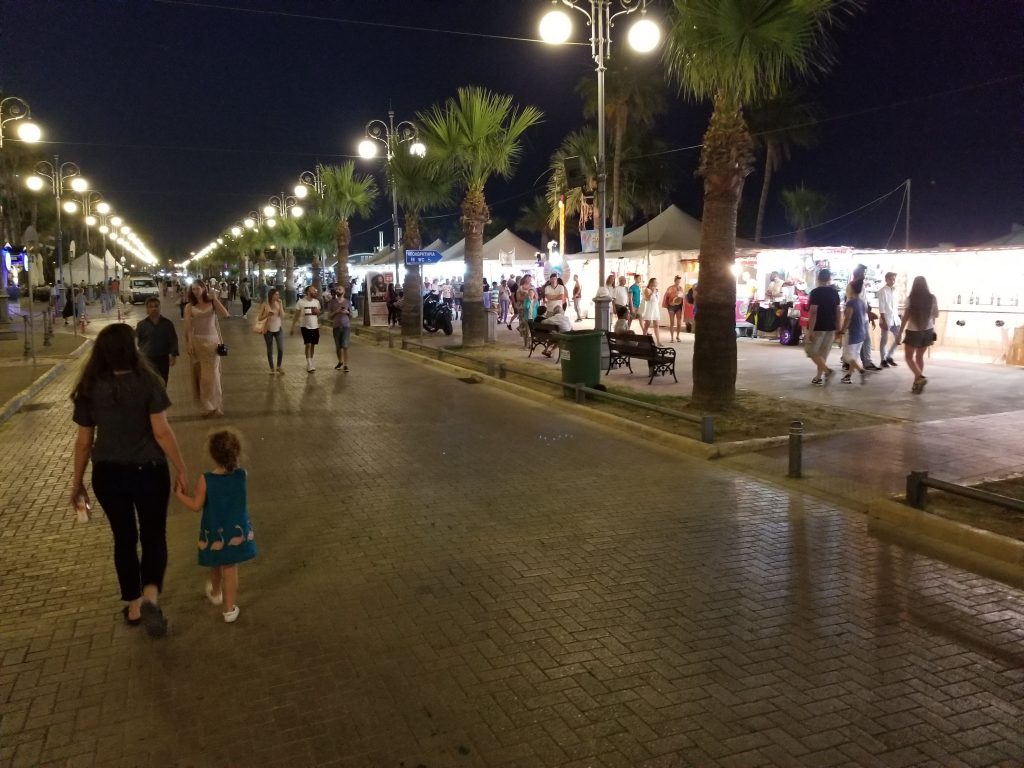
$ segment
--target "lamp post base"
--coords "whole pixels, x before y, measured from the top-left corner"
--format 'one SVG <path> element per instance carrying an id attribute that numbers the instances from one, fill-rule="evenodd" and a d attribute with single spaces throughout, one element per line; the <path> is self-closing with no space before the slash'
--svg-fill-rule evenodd
<path id="1" fill-rule="evenodd" d="M 610 331 L 609 322 L 609 315 L 611 302 L 611 298 L 607 293 L 603 292 L 594 298 L 595 310 L 595 330 L 605 332 Z M 602 341 L 600 356 L 600 370 L 605 371 L 608 367 L 609 353 L 607 344 Z"/>
<path id="2" fill-rule="evenodd" d="M 9 297 L 5 291 L 0 294 L 0 340 L 10 340 L 16 338 L 16 333 L 9 318 Z"/>

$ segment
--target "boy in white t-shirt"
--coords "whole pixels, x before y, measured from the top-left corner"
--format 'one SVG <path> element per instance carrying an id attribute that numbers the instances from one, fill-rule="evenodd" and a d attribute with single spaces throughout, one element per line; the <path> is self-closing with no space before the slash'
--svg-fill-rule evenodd
<path id="1" fill-rule="evenodd" d="M 313 360 L 316 347 L 319 342 L 320 328 L 319 316 L 321 311 L 321 307 L 315 287 L 309 286 L 306 290 L 304 298 L 297 302 L 291 330 L 293 336 L 296 327 L 301 323 L 301 330 L 303 338 L 307 372 L 315 371 Z"/>

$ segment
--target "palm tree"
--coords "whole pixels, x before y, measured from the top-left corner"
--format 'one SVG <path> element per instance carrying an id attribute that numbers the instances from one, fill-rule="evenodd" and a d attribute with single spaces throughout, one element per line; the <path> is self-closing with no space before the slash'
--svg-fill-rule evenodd
<path id="1" fill-rule="evenodd" d="M 421 157 L 411 153 L 395 152 L 389 164 L 389 171 L 397 202 L 403 208 L 404 226 L 403 245 L 405 249 L 422 249 L 421 214 L 429 209 L 452 204 L 452 179 L 445 165 L 429 156 Z M 421 269 L 419 265 L 407 265 L 403 285 L 404 296 L 402 306 L 401 323 L 403 336 L 419 336 L 422 311 L 422 290 Z"/>
<path id="2" fill-rule="evenodd" d="M 743 105 L 766 100 L 795 78 L 824 74 L 833 61 L 829 33 L 841 16 L 860 8 L 857 0 L 672 0 L 672 19 L 664 54 L 665 64 L 682 91 L 697 99 L 712 99 L 713 111 L 704 139 L 697 173 L 704 178 L 704 201 L 700 257 L 700 287 L 693 364 L 693 401 L 696 406 L 713 411 L 729 407 L 735 399 L 736 361 L 735 313 L 736 284 L 729 267 L 734 263 L 737 213 L 745 177 L 752 171 L 753 143 L 742 113 Z"/>
<path id="3" fill-rule="evenodd" d="M 794 240 L 797 248 L 806 246 L 806 230 L 819 224 L 823 221 L 830 203 L 829 199 L 825 194 L 806 188 L 802 182 L 799 187 L 784 189 L 782 193 L 783 202 L 786 209 L 787 222 L 796 230 Z"/>
<path id="4" fill-rule="evenodd" d="M 320 291 L 323 261 L 328 249 L 333 250 L 336 242 L 335 235 L 336 226 L 333 220 L 314 209 L 311 213 L 308 213 L 297 220 L 299 249 L 310 252 L 313 276 L 312 284 Z"/>
<path id="5" fill-rule="evenodd" d="M 542 113 L 533 106 L 520 107 L 513 105 L 512 96 L 499 95 L 479 87 L 464 87 L 443 106 L 436 105 L 418 116 L 425 132 L 425 142 L 432 152 L 436 149 L 440 161 L 451 170 L 454 179 L 466 193 L 461 206 L 466 245 L 466 276 L 463 300 L 463 343 L 467 346 L 482 346 L 485 340 L 485 320 L 482 295 L 482 252 L 484 228 L 490 216 L 484 192 L 485 185 L 492 176 L 507 178 L 511 176 L 521 153 L 520 139 L 526 130 L 541 121 Z"/>
<path id="6" fill-rule="evenodd" d="M 573 216 L 578 216 L 581 229 L 586 229 L 586 223 L 592 220 L 594 211 L 593 198 L 596 189 L 597 173 L 595 163 L 597 152 L 597 139 L 596 128 L 588 126 L 568 135 L 552 156 L 550 163 L 550 174 L 546 192 L 549 214 L 548 225 L 554 227 L 558 222 L 558 202 L 561 196 L 565 194 L 565 215 L 568 220 Z M 566 176 L 564 163 L 567 158 L 578 158 L 583 176 L 581 185 L 570 187 Z"/>
<path id="7" fill-rule="evenodd" d="M 349 219 L 354 216 L 365 217 L 370 214 L 378 194 L 378 189 L 375 181 L 370 175 L 356 174 L 354 165 L 350 160 L 336 166 L 322 166 L 321 177 L 324 187 L 323 198 L 318 202 L 319 213 L 335 222 L 335 241 L 338 261 L 337 272 L 338 283 L 349 294 L 349 282 L 348 261 L 351 238 Z"/>
<path id="8" fill-rule="evenodd" d="M 539 250 L 546 251 L 551 227 L 552 209 L 548 202 L 543 196 L 536 195 L 529 204 L 524 204 L 520 209 L 520 215 L 515 224 L 517 230 L 540 233 L 540 245 Z M 565 247 L 560 244 L 560 249 Z M 555 215 L 557 218 L 557 206 Z"/>
<path id="9" fill-rule="evenodd" d="M 787 87 L 777 95 L 749 108 L 746 115 L 755 143 L 764 148 L 764 171 L 755 227 L 754 242 L 761 243 L 764 219 L 770 185 L 774 174 L 789 157 L 792 146 L 811 147 L 815 140 L 814 128 L 815 110 L 799 89 Z"/>
<path id="10" fill-rule="evenodd" d="M 611 226 L 623 226 L 624 212 L 622 206 L 624 177 L 622 163 L 626 150 L 625 142 L 628 128 L 650 126 L 655 116 L 665 109 L 664 89 L 659 74 L 621 58 L 611 59 L 607 70 L 605 101 L 605 119 L 611 124 L 612 150 L 612 186 L 610 198 Z M 576 88 L 584 100 L 584 114 L 588 117 L 596 115 L 597 107 L 597 87 L 594 78 L 584 78 Z"/>

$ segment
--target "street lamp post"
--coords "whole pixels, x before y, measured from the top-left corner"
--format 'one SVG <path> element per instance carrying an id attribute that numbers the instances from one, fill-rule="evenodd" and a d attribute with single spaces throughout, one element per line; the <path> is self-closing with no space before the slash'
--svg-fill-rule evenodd
<path id="1" fill-rule="evenodd" d="M 393 241 L 395 252 L 395 280 L 396 290 L 400 278 L 401 246 L 401 230 L 399 222 L 396 190 L 394 176 L 390 171 L 390 163 L 399 144 L 410 142 L 410 153 L 422 157 L 426 151 L 424 144 L 419 141 L 415 126 L 409 121 L 394 122 L 394 110 L 389 108 L 387 122 L 376 119 L 369 122 L 365 129 L 366 138 L 358 144 L 358 151 L 361 157 L 368 159 L 377 155 L 377 144 L 384 146 L 386 153 L 386 162 L 388 166 L 389 188 L 392 200 Z M 364 316 L 364 325 L 369 325 L 368 290 L 363 300 L 367 307 Z"/>
<path id="2" fill-rule="evenodd" d="M 290 218 L 300 218 L 304 212 L 303 208 L 298 204 L 298 199 L 294 196 L 286 195 L 283 191 L 280 195 L 271 197 L 267 205 L 263 207 L 263 212 L 267 218 L 267 225 L 273 227 L 276 223 L 275 219 L 279 217 L 283 219 Z M 291 306 L 295 303 L 296 297 L 293 283 L 294 259 L 294 251 L 286 246 L 282 248 L 285 261 L 286 277 L 285 294 L 287 306 Z"/>
<path id="3" fill-rule="evenodd" d="M 13 96 L 9 96 L 0 100 L 0 149 L 3 149 L 3 126 L 11 122 L 18 121 L 17 135 L 20 140 L 27 143 L 36 143 L 41 137 L 41 131 L 38 125 L 32 121 L 30 105 L 21 98 Z"/>
<path id="4" fill-rule="evenodd" d="M 27 178 L 26 183 L 29 188 L 34 191 L 40 191 L 45 185 L 44 179 L 49 181 L 52 192 L 54 196 L 57 216 L 57 235 L 56 242 L 58 262 L 57 267 L 58 271 L 55 280 L 60 282 L 62 291 L 67 292 L 63 280 L 63 237 L 61 213 L 62 208 L 61 197 L 64 191 L 66 182 L 74 192 L 82 192 L 88 189 L 88 182 L 81 176 L 79 167 L 73 162 L 61 163 L 58 155 L 54 155 L 52 163 L 48 161 L 40 161 L 36 167 L 36 174 Z"/>
<path id="5" fill-rule="evenodd" d="M 103 284 L 103 289 L 101 293 L 102 310 L 105 314 L 110 308 L 110 300 L 108 289 L 107 236 L 110 230 L 108 222 L 112 215 L 111 207 L 108 203 L 101 201 L 96 206 L 97 217 L 99 225 L 98 230 L 102 236 Z"/>
<path id="6" fill-rule="evenodd" d="M 325 191 L 325 182 L 322 176 L 323 166 L 318 162 L 315 166 L 314 171 L 303 171 L 299 177 L 299 182 L 294 188 L 294 194 L 300 201 L 308 196 L 310 187 L 314 190 L 318 198 L 323 202 Z M 326 258 L 326 251 L 321 247 L 319 255 L 314 254 L 313 273 L 313 282 L 319 291 L 321 285 L 321 274 Z M 348 287 L 344 287 L 347 294 Z"/>
<path id="7" fill-rule="evenodd" d="M 6 124 L 17 121 L 18 125 L 17 136 L 22 142 L 33 143 L 40 139 L 41 132 L 37 124 L 32 121 L 30 105 L 22 99 L 13 95 L 0 99 L 0 151 L 3 147 L 3 128 Z M 15 333 L 10 328 L 10 322 L 8 304 L 8 272 L 5 264 L 0 266 L 0 339 L 14 339 Z M 30 306 L 31 308 L 31 280 L 29 280 Z M 17 241 L 12 235 L 11 242 Z M 0 217 L 5 222 L 7 217 Z M 0 204 L 0 212 L 2 212 L 2 204 Z"/>
<path id="8" fill-rule="evenodd" d="M 608 307 L 611 300 L 605 287 L 606 232 L 606 183 L 607 179 L 605 125 L 605 82 L 606 60 L 611 58 L 611 31 L 615 18 L 641 11 L 641 18 L 631 26 L 627 36 L 630 45 L 639 52 L 646 53 L 654 49 L 660 41 L 660 30 L 656 24 L 645 16 L 647 0 L 552 0 L 555 4 L 567 7 L 584 15 L 591 30 L 591 55 L 596 65 L 597 81 L 597 114 L 598 136 L 597 179 L 597 226 L 599 273 L 599 285 L 595 303 L 595 329 L 608 330 L 609 318 Z M 572 20 L 563 10 L 556 9 L 547 13 L 540 21 L 540 35 L 545 41 L 556 45 L 565 42 L 572 32 Z M 612 13 L 613 5 L 621 6 L 621 10 Z"/>
<path id="9" fill-rule="evenodd" d="M 97 225 L 97 219 L 93 212 L 98 212 L 97 206 L 102 201 L 102 197 L 98 192 L 92 191 L 85 191 L 80 194 L 82 202 L 82 209 L 86 247 L 87 295 L 92 292 L 91 271 L 91 244 L 89 231 L 91 227 Z"/>

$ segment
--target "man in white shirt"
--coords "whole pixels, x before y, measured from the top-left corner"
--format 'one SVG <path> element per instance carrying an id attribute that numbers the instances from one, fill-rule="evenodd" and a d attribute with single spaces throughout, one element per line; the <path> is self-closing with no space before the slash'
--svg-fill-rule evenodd
<path id="1" fill-rule="evenodd" d="M 558 283 L 559 276 L 556 272 L 552 272 L 547 283 L 544 287 L 544 295 L 545 305 L 550 313 L 551 308 L 557 305 L 561 309 L 567 302 L 566 292 L 564 286 Z"/>
<path id="2" fill-rule="evenodd" d="M 887 272 L 884 277 L 885 285 L 878 291 L 879 311 L 881 364 L 883 368 L 898 366 L 891 356 L 899 342 L 899 332 L 900 320 L 897 310 L 897 305 L 894 287 L 897 275 L 893 272 Z M 889 343 L 890 333 L 892 337 Z"/>
<path id="3" fill-rule="evenodd" d="M 315 371 L 313 360 L 316 347 L 319 342 L 320 330 L 319 316 L 321 311 L 321 307 L 316 290 L 313 286 L 309 286 L 306 290 L 304 297 L 297 302 L 290 334 L 294 334 L 296 326 L 301 323 L 301 330 L 303 338 L 307 372 Z"/>
<path id="4" fill-rule="evenodd" d="M 612 294 L 613 310 L 613 315 L 618 316 L 618 307 L 625 307 L 628 312 L 629 304 L 629 300 L 626 285 L 626 276 L 619 276 L 616 285 L 613 290 Z"/>
<path id="5" fill-rule="evenodd" d="M 540 321 L 540 325 L 554 326 L 557 331 L 562 333 L 566 333 L 573 330 L 573 325 L 570 319 L 564 312 L 561 303 L 549 303 L 547 313 L 544 318 Z M 551 357 L 553 348 L 557 347 L 557 342 L 553 341 L 546 344 L 542 354 L 547 357 Z"/>

